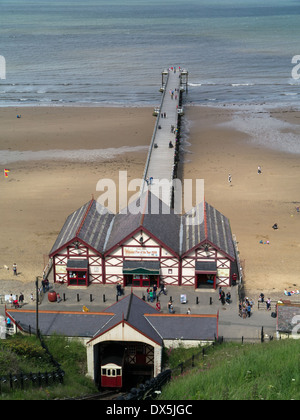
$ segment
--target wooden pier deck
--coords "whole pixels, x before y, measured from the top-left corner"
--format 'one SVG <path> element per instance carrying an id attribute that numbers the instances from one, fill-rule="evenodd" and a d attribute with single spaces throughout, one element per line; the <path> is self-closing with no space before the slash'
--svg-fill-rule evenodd
<path id="1" fill-rule="evenodd" d="M 182 75 L 187 75 L 186 71 L 182 69 L 177 69 L 172 67 L 162 73 L 162 77 L 164 81 L 162 88 L 162 98 L 160 107 L 157 111 L 158 114 L 149 150 L 144 172 L 143 184 L 141 188 L 141 194 L 148 188 L 152 190 L 154 194 L 160 197 L 163 202 L 170 206 L 172 201 L 172 182 L 174 175 L 176 144 L 179 134 L 178 120 L 182 112 L 180 105 L 181 94 L 183 90 Z M 158 192 L 158 186 L 163 185 L 165 179 L 168 182 L 164 183 L 170 188 L 161 188 Z M 173 147 L 169 147 L 170 141 Z"/>

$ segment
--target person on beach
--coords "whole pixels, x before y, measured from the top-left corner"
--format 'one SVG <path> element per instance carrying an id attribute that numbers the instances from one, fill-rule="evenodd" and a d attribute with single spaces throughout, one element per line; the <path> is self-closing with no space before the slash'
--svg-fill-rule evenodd
<path id="1" fill-rule="evenodd" d="M 22 292 L 21 292 L 19 296 L 19 304 L 22 305 L 23 305 L 24 300 L 24 296 Z"/>
<path id="2" fill-rule="evenodd" d="M 229 185 L 231 185 L 232 179 L 232 177 L 230 173 L 229 172 L 228 179 Z"/>
<path id="3" fill-rule="evenodd" d="M 261 166 L 258 166 L 258 174 L 261 174 L 262 173 Z"/>
<path id="4" fill-rule="evenodd" d="M 13 265 L 13 274 L 16 275 L 17 275 L 17 266 L 15 262 Z"/>

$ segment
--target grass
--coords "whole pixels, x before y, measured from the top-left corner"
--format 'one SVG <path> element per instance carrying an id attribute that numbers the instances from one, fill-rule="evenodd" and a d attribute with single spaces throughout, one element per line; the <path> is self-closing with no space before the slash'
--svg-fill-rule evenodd
<path id="1" fill-rule="evenodd" d="M 92 380 L 86 377 L 87 366 L 86 365 L 86 350 L 83 344 L 76 340 L 69 341 L 63 336 L 54 335 L 49 338 L 44 338 L 46 345 L 56 361 L 60 364 L 65 373 L 63 384 L 54 384 L 38 388 L 28 385 L 25 390 L 17 389 L 11 390 L 2 386 L 1 400 L 47 400 L 68 398 L 98 392 L 97 388 Z M 54 368 L 48 356 L 35 336 L 30 336 L 17 335 L 0 342 L 0 377 L 5 375 L 23 373 L 52 371 Z"/>
<path id="2" fill-rule="evenodd" d="M 272 341 L 267 343 L 245 344 L 224 343 L 209 350 L 205 356 L 199 360 L 194 368 L 172 379 L 170 383 L 163 388 L 160 399 L 165 400 L 294 400 L 300 400 L 300 340 L 282 340 L 280 341 Z M 171 357 L 177 358 L 175 349 Z M 170 359 L 170 364 L 174 363 Z"/>

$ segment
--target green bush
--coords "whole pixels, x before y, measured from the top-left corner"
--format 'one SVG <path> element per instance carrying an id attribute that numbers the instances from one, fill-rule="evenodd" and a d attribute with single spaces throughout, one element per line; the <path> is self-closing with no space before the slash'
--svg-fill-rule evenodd
<path id="1" fill-rule="evenodd" d="M 61 365 L 61 369 L 65 372 L 63 384 L 57 383 L 53 383 L 37 388 L 30 386 L 23 390 L 19 389 L 10 390 L 6 387 L 5 393 L 0 394 L 0 400 L 8 399 L 9 400 L 28 400 L 61 399 L 94 393 L 98 391 L 93 381 L 86 377 L 87 368 L 86 353 L 85 347 L 79 340 L 73 340 L 69 341 L 66 337 L 55 335 L 48 338 L 44 337 L 44 342 L 55 360 Z M 0 348 L 0 375 L 5 376 L 11 374 L 36 372 L 50 372 L 56 369 L 51 362 L 50 358 L 45 350 L 35 336 L 29 337 L 27 336 L 17 335 L 2 341 Z"/>

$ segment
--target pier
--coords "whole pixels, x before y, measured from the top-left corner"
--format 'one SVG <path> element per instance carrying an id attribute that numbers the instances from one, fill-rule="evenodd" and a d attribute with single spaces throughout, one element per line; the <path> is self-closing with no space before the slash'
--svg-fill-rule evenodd
<path id="1" fill-rule="evenodd" d="M 148 188 L 152 190 L 165 203 L 169 206 L 173 207 L 174 194 L 173 179 L 177 178 L 177 173 L 179 158 L 180 134 L 180 119 L 183 114 L 182 101 L 182 93 L 187 90 L 188 80 L 188 72 L 180 68 L 170 67 L 169 69 L 162 72 L 162 85 L 161 89 L 162 95 L 161 103 L 159 108 L 155 109 L 156 123 L 150 145 L 145 167 L 141 192 L 142 193 Z"/>

